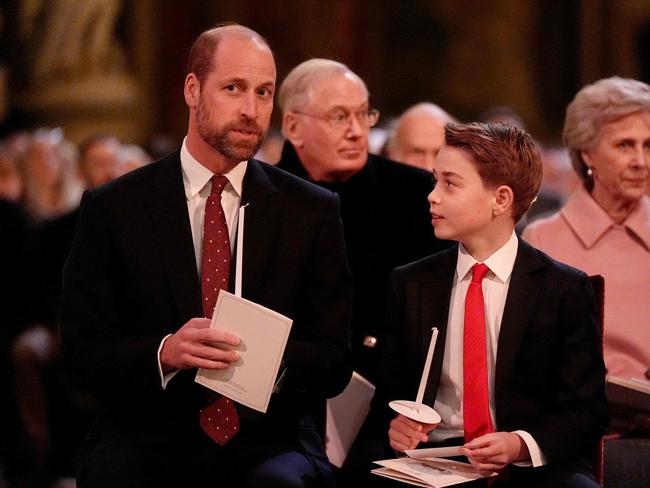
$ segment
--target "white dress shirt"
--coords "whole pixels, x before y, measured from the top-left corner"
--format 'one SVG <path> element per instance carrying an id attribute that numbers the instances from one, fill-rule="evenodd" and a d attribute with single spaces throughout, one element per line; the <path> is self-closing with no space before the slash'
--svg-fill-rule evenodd
<path id="1" fill-rule="evenodd" d="M 462 244 L 459 244 L 457 265 L 451 295 L 443 362 L 439 387 L 434 408 L 441 416 L 441 424 L 430 433 L 430 440 L 437 441 L 463 436 L 463 332 L 465 299 L 472 276 L 471 269 L 478 261 L 469 254 Z M 483 262 L 490 270 L 482 281 L 485 308 L 489 404 L 491 417 L 497 431 L 499 427 L 496 423 L 494 400 L 494 380 L 499 333 L 512 272 L 518 249 L 518 239 L 514 231 L 510 238 L 503 246 Z M 538 445 L 530 434 L 524 431 L 516 431 L 523 439 L 529 450 L 533 467 L 546 464 Z"/>
<path id="2" fill-rule="evenodd" d="M 212 186 L 211 179 L 215 174 L 204 166 L 193 157 L 188 150 L 184 139 L 181 149 L 180 155 L 184 188 L 187 202 L 187 206 L 191 229 L 197 270 L 200 280 L 204 217 L 206 201 L 210 194 Z M 243 161 L 223 175 L 229 180 L 222 192 L 221 202 L 225 215 L 230 238 L 231 252 L 233 252 L 236 238 L 238 218 L 242 192 L 244 176 L 246 172 L 248 161 Z M 162 339 L 158 352 L 158 364 L 162 387 L 165 388 L 168 382 L 177 372 L 173 372 L 163 375 L 160 360 L 160 354 L 164 343 L 171 334 Z"/>

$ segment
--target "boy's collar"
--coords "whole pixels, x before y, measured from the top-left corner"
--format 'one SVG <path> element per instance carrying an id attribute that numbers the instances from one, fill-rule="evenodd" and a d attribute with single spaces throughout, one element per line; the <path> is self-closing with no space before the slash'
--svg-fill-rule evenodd
<path id="1" fill-rule="evenodd" d="M 490 270 L 501 282 L 505 283 L 509 278 L 512 272 L 517 254 L 518 244 L 518 238 L 513 230 L 513 232 L 507 242 L 484 261 Z M 478 262 L 465 248 L 462 243 L 459 243 L 457 265 L 456 269 L 458 277 L 461 280 L 467 276 L 473 266 Z"/>

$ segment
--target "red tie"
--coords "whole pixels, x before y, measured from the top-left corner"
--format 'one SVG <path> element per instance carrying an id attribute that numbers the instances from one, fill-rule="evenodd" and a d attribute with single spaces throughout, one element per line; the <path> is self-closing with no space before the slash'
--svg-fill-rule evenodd
<path id="1" fill-rule="evenodd" d="M 201 264 L 201 279 L 202 299 L 204 314 L 207 319 L 212 317 L 218 294 L 220 289 L 228 290 L 231 253 L 229 235 L 224 211 L 221 202 L 221 194 L 228 181 L 224 175 L 213 175 L 212 180 L 212 186 L 211 193 L 206 201 L 203 236 L 203 246 Z M 200 411 L 200 424 L 204 431 L 216 442 L 222 446 L 226 443 L 235 435 L 239 428 L 239 417 L 236 409 L 231 400 L 222 396 Z"/>
<path id="2" fill-rule="evenodd" d="M 463 408 L 465 441 L 468 442 L 475 438 L 494 431 L 489 409 L 488 384 L 486 344 L 486 332 L 484 302 L 481 282 L 489 270 L 484 263 L 476 263 L 472 269 L 472 280 L 468 289 L 465 302 L 463 371 L 464 377 L 463 387 L 464 391 Z"/>

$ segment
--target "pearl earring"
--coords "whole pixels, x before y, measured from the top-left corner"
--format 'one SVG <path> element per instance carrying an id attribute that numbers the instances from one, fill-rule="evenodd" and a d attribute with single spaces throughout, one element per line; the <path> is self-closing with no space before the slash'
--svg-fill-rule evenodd
<path id="1" fill-rule="evenodd" d="M 587 172 L 587 176 L 592 177 L 593 177 L 593 171 L 591 167 L 588 167 Z"/>

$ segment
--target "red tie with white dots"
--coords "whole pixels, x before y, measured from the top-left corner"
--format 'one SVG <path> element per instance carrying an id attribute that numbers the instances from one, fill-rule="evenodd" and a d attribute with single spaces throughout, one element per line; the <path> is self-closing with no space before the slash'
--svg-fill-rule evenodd
<path id="1" fill-rule="evenodd" d="M 201 282 L 203 310 L 206 318 L 212 317 L 218 294 L 220 289 L 228 290 L 231 255 L 230 240 L 224 211 L 221 202 L 221 194 L 228 181 L 224 175 L 214 175 L 212 179 L 212 186 L 211 193 L 206 202 L 203 236 L 203 246 L 201 264 Z M 225 397 L 221 396 L 200 411 L 200 424 L 203 430 L 216 442 L 221 445 L 225 444 L 239 431 L 239 417 L 236 409 L 232 401 Z"/>

